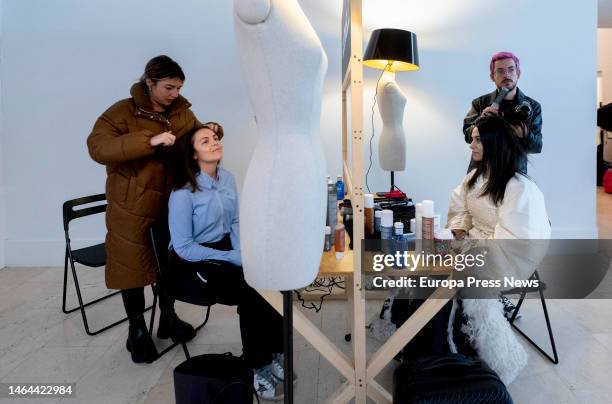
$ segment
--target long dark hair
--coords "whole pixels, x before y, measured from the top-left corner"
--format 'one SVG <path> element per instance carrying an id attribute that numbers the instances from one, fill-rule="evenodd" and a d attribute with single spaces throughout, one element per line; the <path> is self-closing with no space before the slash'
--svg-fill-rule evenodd
<path id="1" fill-rule="evenodd" d="M 485 178 L 485 184 L 480 196 L 489 196 L 496 205 L 502 204 L 507 183 L 517 174 L 527 175 L 519 169 L 519 160 L 524 159 L 526 155 L 524 148 L 522 147 L 509 124 L 503 118 L 496 116 L 487 116 L 479 119 L 475 122 L 483 148 L 482 159 L 476 163 L 476 171 L 467 183 L 468 188 L 471 189 L 482 174 Z"/>
<path id="2" fill-rule="evenodd" d="M 196 159 L 194 159 L 195 151 L 193 143 L 193 139 L 195 134 L 198 130 L 206 128 L 212 131 L 221 139 L 224 134 L 222 126 L 214 122 L 208 122 L 202 126 L 198 126 L 181 137 L 176 143 L 176 157 L 174 160 L 173 181 L 172 186 L 174 190 L 185 188 L 190 188 L 192 192 L 200 191 L 196 178 L 197 174 L 201 171 Z"/>
<path id="3" fill-rule="evenodd" d="M 140 79 L 140 83 L 146 88 L 146 79 L 149 79 L 155 83 L 165 78 L 177 78 L 185 82 L 185 75 L 182 69 L 178 63 L 166 55 L 161 55 L 151 59 L 146 65 L 144 72 Z"/>

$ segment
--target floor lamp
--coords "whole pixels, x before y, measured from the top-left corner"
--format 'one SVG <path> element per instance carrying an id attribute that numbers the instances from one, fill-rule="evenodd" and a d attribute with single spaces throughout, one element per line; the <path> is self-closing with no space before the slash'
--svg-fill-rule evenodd
<path id="1" fill-rule="evenodd" d="M 379 142 L 379 164 L 383 170 L 391 172 L 391 184 L 389 196 L 396 191 L 394 175 L 395 171 L 404 171 L 406 164 L 406 138 L 403 127 L 403 118 L 406 101 L 406 97 L 395 80 L 395 71 L 414 71 L 419 70 L 418 50 L 416 34 L 406 30 L 385 28 L 373 31 L 369 41 L 363 59 L 364 66 L 384 71 L 377 85 L 376 96 L 383 125 Z"/>

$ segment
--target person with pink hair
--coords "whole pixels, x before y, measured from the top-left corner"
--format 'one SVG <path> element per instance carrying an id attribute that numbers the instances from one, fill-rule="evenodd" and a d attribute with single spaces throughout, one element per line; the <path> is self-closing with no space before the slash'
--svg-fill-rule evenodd
<path id="1" fill-rule="evenodd" d="M 490 116 L 500 116 L 508 123 L 513 133 L 518 139 L 518 143 L 526 153 L 540 153 L 542 149 L 542 111 L 541 106 L 538 102 L 524 94 L 517 86 L 521 73 L 519 58 L 511 52 L 497 52 L 491 58 L 489 67 L 491 80 L 495 85 L 495 90 L 489 93 L 474 99 L 463 123 L 463 132 L 466 143 L 471 144 L 473 129 L 480 118 Z M 504 315 L 510 319 L 516 307 L 506 296 L 499 296 L 504 308 Z M 521 154 L 517 159 L 517 173 L 527 175 L 527 154 Z M 468 168 L 468 173 L 476 167 L 476 162 L 472 159 Z"/>
<path id="2" fill-rule="evenodd" d="M 463 123 L 463 132 L 466 143 L 470 143 L 473 126 L 477 119 L 483 116 L 497 115 L 503 117 L 512 127 L 515 135 L 519 138 L 522 145 L 528 153 L 540 153 L 542 149 L 542 114 L 541 106 L 538 102 L 524 94 L 517 86 L 521 73 L 519 58 L 511 52 L 497 52 L 492 57 L 490 63 L 490 78 L 496 87 L 494 91 L 474 99 Z M 527 158 L 522 158 L 519 162 L 519 171 L 527 174 Z M 468 171 L 473 168 L 473 162 L 471 162 Z"/>

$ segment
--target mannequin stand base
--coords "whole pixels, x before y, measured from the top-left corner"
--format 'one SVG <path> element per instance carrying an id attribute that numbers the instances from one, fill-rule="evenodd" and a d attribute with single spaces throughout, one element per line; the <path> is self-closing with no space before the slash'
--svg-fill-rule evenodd
<path id="1" fill-rule="evenodd" d="M 293 315 L 292 311 L 293 307 L 293 290 L 282 291 L 283 297 L 283 326 L 284 348 L 284 404 L 293 404 Z"/>

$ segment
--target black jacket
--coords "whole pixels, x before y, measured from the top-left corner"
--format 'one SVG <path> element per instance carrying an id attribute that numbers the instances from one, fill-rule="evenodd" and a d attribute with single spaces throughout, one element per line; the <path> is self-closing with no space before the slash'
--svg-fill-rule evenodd
<path id="1" fill-rule="evenodd" d="M 542 122 L 541 105 L 536 101 L 522 93 L 517 87 L 517 93 L 514 100 L 503 100 L 500 106 L 500 112 L 504 114 L 514 109 L 515 106 L 525 101 L 529 102 L 533 111 L 532 116 L 528 124 L 529 132 L 525 137 L 521 139 L 523 145 L 528 153 L 540 153 L 542 149 Z M 491 105 L 497 96 L 498 90 L 492 92 L 479 97 L 473 100 L 471 107 L 464 119 L 463 128 L 464 138 L 467 143 L 471 143 L 471 136 L 472 126 L 485 108 Z M 523 169 L 527 171 L 526 160 L 519 163 L 519 169 Z"/>
<path id="2" fill-rule="evenodd" d="M 612 131 L 612 103 L 607 104 L 601 107 L 597 110 L 597 126 L 604 130 L 608 131 Z"/>

